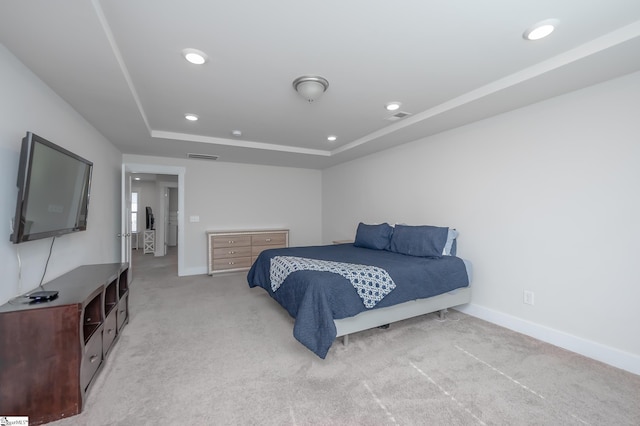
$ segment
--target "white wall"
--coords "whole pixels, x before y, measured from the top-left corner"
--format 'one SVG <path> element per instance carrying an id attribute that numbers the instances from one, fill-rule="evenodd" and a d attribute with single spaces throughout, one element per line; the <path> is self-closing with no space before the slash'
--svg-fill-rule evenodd
<path id="1" fill-rule="evenodd" d="M 184 233 L 184 261 L 185 275 L 206 273 L 206 257 L 207 251 L 206 230 L 270 229 L 281 228 L 290 229 L 290 245 L 312 245 L 321 243 L 321 172 L 317 170 L 229 163 L 222 162 L 129 155 L 124 155 L 124 163 L 129 164 L 152 164 L 185 168 L 185 219 L 184 228 L 179 231 Z M 190 216 L 199 216 L 199 222 L 190 222 Z"/>
<path id="2" fill-rule="evenodd" d="M 118 262 L 120 258 L 119 241 L 116 236 L 120 228 L 120 199 L 121 153 L 92 127 L 75 111 L 0 44 L 0 144 L 0 222 L 4 231 L 0 234 L 0 274 L 3 278 L 0 287 L 0 305 L 13 297 L 37 287 L 43 274 L 52 239 L 44 239 L 15 245 L 9 242 L 9 224 L 14 215 L 17 192 L 16 181 L 21 141 L 27 131 L 31 131 L 93 162 L 94 166 L 87 231 L 66 235 L 56 238 L 44 283 L 82 264 Z M 22 264 L 20 280 L 19 264 L 18 255 Z"/>
<path id="3" fill-rule="evenodd" d="M 540 103 L 328 169 L 323 172 L 323 241 L 353 237 L 358 222 L 402 222 L 456 227 L 460 231 L 459 254 L 474 263 L 473 303 L 465 311 L 640 374 L 640 282 L 637 265 L 640 253 L 640 73 L 634 74 Z M 523 290 L 535 292 L 535 306 L 523 305 Z"/>

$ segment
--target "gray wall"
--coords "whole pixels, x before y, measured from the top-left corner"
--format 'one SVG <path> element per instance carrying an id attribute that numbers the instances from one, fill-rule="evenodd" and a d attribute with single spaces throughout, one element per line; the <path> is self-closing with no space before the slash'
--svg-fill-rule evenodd
<path id="1" fill-rule="evenodd" d="M 92 127 L 74 110 L 0 44 L 0 84 L 2 88 L 0 99 L 0 199 L 4 201 L 0 206 L 0 221 L 3 225 L 4 235 L 0 240 L 0 275 L 2 279 L 0 286 L 0 303 L 37 287 L 43 274 L 52 238 L 28 242 L 15 245 L 9 242 L 9 224 L 14 215 L 17 193 L 16 180 L 21 141 L 27 131 L 31 131 L 93 162 L 94 166 L 87 231 L 66 235 L 56 238 L 44 283 L 82 264 L 120 262 L 120 241 L 116 236 L 120 229 L 120 216 L 121 153 Z"/>
<path id="2" fill-rule="evenodd" d="M 325 170 L 323 174 L 323 240 L 353 238 L 358 221 L 440 225 L 455 227 L 460 231 L 459 254 L 474 263 L 473 301 L 467 312 L 588 355 L 640 373 L 640 288 L 636 264 L 640 256 L 640 72 L 546 101 Z M 535 306 L 523 305 L 523 290 L 535 292 Z"/>
<path id="3" fill-rule="evenodd" d="M 292 168 L 228 163 L 211 161 L 128 155 L 123 156 L 125 164 L 144 164 L 185 168 L 185 194 L 184 229 L 178 230 L 184 236 L 184 268 L 183 275 L 206 274 L 206 257 L 207 251 L 206 230 L 270 229 L 281 228 L 290 229 L 290 245 L 312 245 L 321 243 L 321 171 Z M 198 216 L 199 222 L 191 222 L 191 216 Z"/>

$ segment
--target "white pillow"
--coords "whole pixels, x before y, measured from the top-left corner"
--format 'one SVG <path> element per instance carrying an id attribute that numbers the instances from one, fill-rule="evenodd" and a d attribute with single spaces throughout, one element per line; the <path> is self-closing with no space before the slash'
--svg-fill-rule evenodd
<path id="1" fill-rule="evenodd" d="M 454 240 L 456 239 L 458 235 L 458 231 L 454 229 L 449 228 L 447 238 L 442 254 L 445 255 L 450 256 Z"/>

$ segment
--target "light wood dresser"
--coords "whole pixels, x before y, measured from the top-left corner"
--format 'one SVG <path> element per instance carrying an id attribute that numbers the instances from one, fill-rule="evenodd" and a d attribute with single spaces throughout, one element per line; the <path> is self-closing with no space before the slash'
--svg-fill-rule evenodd
<path id="1" fill-rule="evenodd" d="M 275 230 L 251 230 L 229 231 L 207 231 L 208 253 L 208 274 L 211 275 L 216 273 L 248 270 L 261 252 L 267 249 L 288 247 L 289 243 L 289 230 L 283 229 Z"/>

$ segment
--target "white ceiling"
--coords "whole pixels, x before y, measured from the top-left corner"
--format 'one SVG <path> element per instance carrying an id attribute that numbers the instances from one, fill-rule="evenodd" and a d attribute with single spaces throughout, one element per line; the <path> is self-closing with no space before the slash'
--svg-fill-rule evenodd
<path id="1" fill-rule="evenodd" d="M 1 0 L 0 5 L 0 42 L 125 153 L 186 158 L 187 153 L 218 155 L 224 161 L 316 168 L 323 168 L 628 73 L 640 70 L 640 0 L 538 0 L 530 2 L 509 0 L 326 0 L 322 2 L 303 0 L 260 1 L 256 0 Z M 321 75 L 329 81 L 328 91 L 317 101 L 309 104 L 292 89 L 293 79 L 304 74 Z M 535 42 L 523 40 L 522 33 L 533 24 L 552 17 L 561 22 L 551 37 Z M 180 54 L 187 47 L 206 52 L 210 60 L 203 66 L 190 65 Z M 402 101 L 401 110 L 413 115 L 391 122 L 384 105 L 391 101 Z M 183 119 L 186 112 L 200 115 L 196 124 Z M 330 133 L 339 137 L 335 143 L 325 140 Z M 243 131 L 239 139 L 230 134 L 235 129 Z"/>

